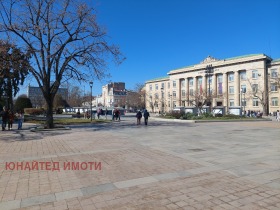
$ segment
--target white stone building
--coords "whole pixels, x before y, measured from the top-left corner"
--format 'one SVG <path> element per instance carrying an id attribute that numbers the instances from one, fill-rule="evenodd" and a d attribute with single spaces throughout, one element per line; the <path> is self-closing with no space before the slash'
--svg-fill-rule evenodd
<path id="1" fill-rule="evenodd" d="M 123 82 L 113 82 L 106 85 L 102 86 L 102 102 L 100 102 L 103 106 L 108 107 L 124 107 L 126 102 L 126 94 L 125 83 Z"/>
<path id="2" fill-rule="evenodd" d="M 180 106 L 189 107 L 193 106 L 196 99 L 203 98 L 207 99 L 206 105 L 213 107 L 224 106 L 227 112 L 230 107 L 240 107 L 244 110 L 260 111 L 266 113 L 275 112 L 280 109 L 279 102 L 280 95 L 279 88 L 280 59 L 274 60 L 264 54 L 254 54 L 219 60 L 209 56 L 200 63 L 182 68 L 171 70 L 167 77 L 159 78 L 147 81 L 145 85 L 146 93 L 146 108 L 150 111 L 158 112 L 159 111 L 169 111 L 176 107 Z"/>

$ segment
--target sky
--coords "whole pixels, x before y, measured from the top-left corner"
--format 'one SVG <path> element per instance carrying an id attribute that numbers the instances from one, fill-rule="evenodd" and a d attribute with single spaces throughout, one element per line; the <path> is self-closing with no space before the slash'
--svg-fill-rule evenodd
<path id="1" fill-rule="evenodd" d="M 199 63 L 209 55 L 219 59 L 224 59 L 243 55 L 263 53 L 274 59 L 280 58 L 280 0 L 91 0 L 90 3 L 96 10 L 97 18 L 98 23 L 107 29 L 108 37 L 109 41 L 120 46 L 120 48 L 126 59 L 121 65 L 117 66 L 113 64 L 109 63 L 108 68 L 111 77 L 100 81 L 94 81 L 93 90 L 93 95 L 101 94 L 101 87 L 111 81 L 114 82 L 126 82 L 126 89 L 134 89 L 137 83 L 144 83 L 148 80 L 165 76 L 171 70 Z M 78 84 L 87 94 L 90 90 L 89 83 Z M 26 91 L 23 87 L 22 91 Z"/>

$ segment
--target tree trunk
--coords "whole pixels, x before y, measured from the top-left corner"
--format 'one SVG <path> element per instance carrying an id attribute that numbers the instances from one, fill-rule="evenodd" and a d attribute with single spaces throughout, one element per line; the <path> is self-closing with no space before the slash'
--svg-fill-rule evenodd
<path id="1" fill-rule="evenodd" d="M 46 99 L 47 108 L 46 117 L 46 127 L 47 129 L 54 128 L 53 115 L 53 100 L 51 99 Z"/>

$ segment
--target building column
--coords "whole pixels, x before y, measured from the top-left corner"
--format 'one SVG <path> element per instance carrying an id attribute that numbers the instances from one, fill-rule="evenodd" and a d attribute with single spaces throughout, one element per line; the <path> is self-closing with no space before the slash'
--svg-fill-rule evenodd
<path id="1" fill-rule="evenodd" d="M 202 77 L 202 87 L 203 93 L 204 91 L 207 96 L 208 94 L 207 88 L 208 86 L 208 82 L 207 81 L 208 77 L 205 75 L 203 76 Z"/>
<path id="2" fill-rule="evenodd" d="M 178 96 L 179 103 L 177 103 L 180 107 L 182 104 L 182 97 L 181 93 L 182 89 L 182 80 L 184 79 L 180 78 L 179 81 L 179 90 L 178 94 L 177 92 Z"/>
<path id="3" fill-rule="evenodd" d="M 224 100 L 224 106 L 226 106 L 226 114 L 229 110 L 228 107 L 228 99 L 229 101 L 228 96 L 228 75 L 229 74 L 225 73 L 223 75 L 222 87 L 222 91 Z"/>
<path id="4" fill-rule="evenodd" d="M 234 73 L 234 102 L 235 106 L 241 106 L 240 99 L 241 99 L 240 96 L 240 84 L 239 75 L 239 71 L 235 72 Z"/>
<path id="5" fill-rule="evenodd" d="M 185 85 L 186 97 L 185 95 L 186 101 L 185 99 L 186 103 L 185 101 L 185 106 L 189 106 L 189 82 L 188 78 L 185 79 L 185 83 L 186 87 Z"/>
<path id="6" fill-rule="evenodd" d="M 197 77 L 193 77 L 193 89 L 194 95 L 197 90 Z"/>

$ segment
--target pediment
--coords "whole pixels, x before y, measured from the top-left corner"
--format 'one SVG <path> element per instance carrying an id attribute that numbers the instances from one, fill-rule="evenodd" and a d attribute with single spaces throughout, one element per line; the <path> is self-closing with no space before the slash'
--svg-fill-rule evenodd
<path id="1" fill-rule="evenodd" d="M 219 61 L 219 59 L 217 59 L 211 56 L 206 57 L 202 62 L 201 60 L 200 64 L 210 63 L 215 61 Z"/>

